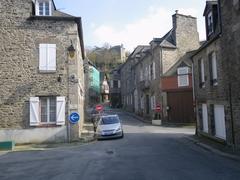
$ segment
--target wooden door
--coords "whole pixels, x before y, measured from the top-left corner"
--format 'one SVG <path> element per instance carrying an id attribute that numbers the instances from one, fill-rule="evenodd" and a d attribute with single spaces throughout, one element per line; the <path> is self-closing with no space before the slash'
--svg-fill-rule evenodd
<path id="1" fill-rule="evenodd" d="M 192 123 L 196 120 L 194 120 L 193 100 L 193 96 L 191 91 L 185 91 L 183 92 L 168 92 L 167 95 L 167 100 L 169 109 L 168 112 L 168 118 L 167 122 L 170 123 L 180 123 L 178 124 Z"/>

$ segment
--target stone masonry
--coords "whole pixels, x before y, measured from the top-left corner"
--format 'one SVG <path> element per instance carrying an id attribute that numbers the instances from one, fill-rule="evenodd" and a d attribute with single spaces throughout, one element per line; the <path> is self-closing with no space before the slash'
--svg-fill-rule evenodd
<path id="1" fill-rule="evenodd" d="M 83 71 L 81 59 L 81 49 L 78 28 L 76 23 L 73 19 L 65 20 L 61 20 L 52 18 L 33 18 L 33 5 L 31 0 L 26 0 L 22 1 L 16 0 L 6 0 L 0 2 L 0 129 L 32 129 L 29 126 L 29 101 L 30 97 L 39 96 L 47 96 L 51 95 L 56 96 L 66 96 L 66 121 L 70 109 L 69 98 L 75 99 L 71 96 L 71 92 L 78 101 L 73 104 L 80 104 L 76 108 L 83 114 L 81 105 L 82 101 L 77 92 L 80 92 L 79 87 L 69 82 L 69 73 L 76 73 L 80 85 L 83 81 Z M 56 57 L 57 61 L 57 65 L 56 72 L 49 73 L 39 72 L 39 43 L 54 43 L 57 47 Z M 76 50 L 75 58 L 71 61 L 68 58 L 68 53 L 67 49 L 71 44 L 71 39 Z M 74 92 L 70 91 L 75 88 Z"/>

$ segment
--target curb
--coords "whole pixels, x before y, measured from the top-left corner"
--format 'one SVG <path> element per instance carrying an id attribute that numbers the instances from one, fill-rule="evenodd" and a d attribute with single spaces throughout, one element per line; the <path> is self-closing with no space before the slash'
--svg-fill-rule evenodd
<path id="1" fill-rule="evenodd" d="M 217 154 L 221 156 L 223 156 L 229 158 L 233 160 L 240 161 L 240 156 L 235 155 L 228 153 L 222 151 L 211 146 L 198 141 L 198 140 L 195 139 L 191 137 L 186 136 L 185 138 L 191 141 L 195 144 L 199 146 L 204 149 Z"/>
<path id="2" fill-rule="evenodd" d="M 128 112 L 124 112 L 129 116 L 131 116 L 142 122 L 147 124 L 151 124 L 151 122 L 143 119 L 143 118 L 135 114 Z"/>
<path id="3" fill-rule="evenodd" d="M 68 143 L 50 144 L 33 144 L 23 145 L 15 146 L 15 148 L 11 151 L 0 151 L 0 156 L 1 156 L 9 152 L 16 152 L 33 151 L 40 151 L 56 149 L 61 148 L 65 148 L 78 146 L 82 146 L 90 143 L 95 141 L 95 139 L 93 136 L 92 138 L 88 137 L 80 138 L 80 140 L 75 142 Z"/>

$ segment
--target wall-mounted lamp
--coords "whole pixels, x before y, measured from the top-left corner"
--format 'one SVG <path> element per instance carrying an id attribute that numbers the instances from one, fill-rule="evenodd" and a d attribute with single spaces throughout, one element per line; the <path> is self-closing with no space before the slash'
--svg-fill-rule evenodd
<path id="1" fill-rule="evenodd" d="M 62 82 L 62 78 L 63 74 L 59 74 L 57 78 L 58 83 L 59 82 Z"/>
<path id="2" fill-rule="evenodd" d="M 76 51 L 73 45 L 72 41 L 71 39 L 71 44 L 68 48 L 67 50 L 68 50 L 70 58 L 73 58 L 75 55 L 75 51 Z"/>

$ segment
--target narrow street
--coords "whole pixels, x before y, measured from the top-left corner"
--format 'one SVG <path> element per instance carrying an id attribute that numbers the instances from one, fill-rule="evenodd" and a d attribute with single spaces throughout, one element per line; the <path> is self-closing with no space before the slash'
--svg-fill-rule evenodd
<path id="1" fill-rule="evenodd" d="M 37 180 L 64 180 L 68 179 L 95 180 L 109 180 L 111 179 L 124 180 L 199 180 L 205 179 L 207 180 L 238 180 L 240 177 L 240 162 L 229 159 L 210 152 L 203 149 L 189 141 L 186 137 L 194 133 L 194 129 L 188 128 L 168 128 L 153 126 L 143 123 L 124 113 L 118 113 L 123 122 L 125 135 L 124 139 L 107 140 L 94 142 L 81 146 L 58 148 L 44 151 L 14 152 L 5 154 L 0 156 L 0 180 L 10 180 L 21 179 L 28 180 L 32 179 Z"/>

